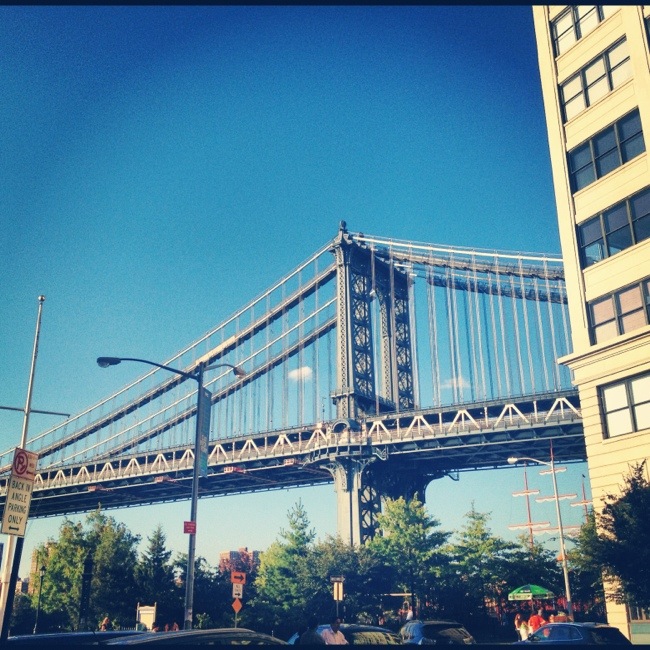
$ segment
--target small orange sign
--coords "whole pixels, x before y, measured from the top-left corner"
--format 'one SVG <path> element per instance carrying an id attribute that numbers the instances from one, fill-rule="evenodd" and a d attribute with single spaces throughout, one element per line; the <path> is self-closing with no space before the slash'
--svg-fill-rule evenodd
<path id="1" fill-rule="evenodd" d="M 242 604 L 240 600 L 239 599 L 235 599 L 232 605 L 232 607 L 236 614 L 242 609 Z"/>
<path id="2" fill-rule="evenodd" d="M 246 573 L 239 571 L 231 571 L 231 583 L 236 584 L 246 584 Z"/>

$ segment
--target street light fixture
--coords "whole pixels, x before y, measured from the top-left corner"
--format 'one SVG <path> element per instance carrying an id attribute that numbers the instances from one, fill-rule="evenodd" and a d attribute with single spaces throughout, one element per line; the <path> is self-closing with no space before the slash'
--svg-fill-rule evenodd
<path id="1" fill-rule="evenodd" d="M 573 621 L 573 609 L 571 597 L 569 578 L 568 566 L 565 547 L 562 521 L 560 508 L 555 465 L 552 450 L 550 462 L 544 461 L 529 457 L 509 457 L 506 461 L 510 464 L 515 464 L 520 461 L 529 461 L 550 467 L 550 472 L 552 475 L 557 518 L 562 566 L 565 586 L 565 592 L 567 604 L 568 616 Z"/>
<path id="2" fill-rule="evenodd" d="M 41 600 L 43 579 L 46 572 L 46 568 L 44 565 L 40 567 L 39 572 L 40 579 L 39 586 L 39 591 L 37 603 L 37 607 L 35 620 L 35 624 L 33 630 L 33 634 L 36 634 L 38 630 L 38 622 L 41 604 Z"/>
<path id="3" fill-rule="evenodd" d="M 148 360 L 137 358 L 109 357 L 97 357 L 97 364 L 103 368 L 119 364 L 123 361 L 130 361 L 142 363 L 164 369 L 188 379 L 192 379 L 198 382 L 196 418 L 196 431 L 194 445 L 194 459 L 191 496 L 191 508 L 190 521 L 194 524 L 193 529 L 189 531 L 189 541 L 185 600 L 184 629 L 192 629 L 194 589 L 194 572 L 196 541 L 196 527 L 200 470 L 199 463 L 202 437 L 206 436 L 204 428 L 209 430 L 211 401 L 212 393 L 203 387 L 203 377 L 205 371 L 222 367 L 232 368 L 233 373 L 239 378 L 246 377 L 246 372 L 239 367 L 228 363 L 222 363 L 206 366 L 202 363 L 198 364 L 195 371 L 190 373 Z"/>

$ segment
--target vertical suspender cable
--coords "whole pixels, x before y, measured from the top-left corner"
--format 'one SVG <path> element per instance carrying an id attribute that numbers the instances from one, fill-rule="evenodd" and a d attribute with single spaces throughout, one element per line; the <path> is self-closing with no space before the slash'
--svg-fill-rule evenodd
<path id="1" fill-rule="evenodd" d="M 539 292 L 538 278 L 534 278 L 534 284 L 535 300 L 537 316 L 537 324 L 542 361 L 544 380 L 544 386 L 546 391 L 550 391 L 546 353 L 546 347 L 544 341 L 544 336 L 541 312 L 541 302 Z"/>
<path id="2" fill-rule="evenodd" d="M 489 301 L 491 321 L 492 331 L 492 337 L 494 349 L 495 370 L 496 374 L 498 396 L 502 396 L 501 370 L 500 367 L 499 353 L 498 334 L 495 316 L 494 301 L 494 294 L 496 289 L 498 297 L 498 258 L 496 258 L 497 269 L 494 277 L 495 282 L 488 276 L 487 280 L 489 284 Z M 493 399 L 496 396 L 492 395 Z"/>
<path id="3" fill-rule="evenodd" d="M 519 324 L 519 316 L 517 306 L 517 300 L 513 273 L 510 273 L 510 281 L 511 295 L 513 314 L 513 321 L 515 329 L 515 343 L 517 355 L 519 377 L 520 381 L 520 394 L 524 393 L 525 382 L 524 377 L 523 364 L 521 354 L 521 342 Z"/>
<path id="4" fill-rule="evenodd" d="M 467 314 L 467 321 L 466 325 L 470 347 L 471 362 L 470 365 L 470 398 L 474 400 L 478 399 L 480 392 L 478 366 L 476 350 L 476 342 L 475 338 L 476 332 L 476 318 L 474 312 L 474 302 L 473 297 L 477 287 L 473 286 L 470 277 L 470 271 L 466 269 L 465 273 L 466 281 L 465 302 Z"/>
<path id="5" fill-rule="evenodd" d="M 534 368 L 532 356 L 530 332 L 529 328 L 528 317 L 527 300 L 523 266 L 521 258 L 519 260 L 520 284 L 522 295 L 522 304 L 524 319 L 525 334 L 526 338 L 529 370 L 531 385 L 531 392 L 535 393 L 535 383 Z"/>
<path id="6" fill-rule="evenodd" d="M 314 379 L 312 383 L 312 405 L 313 415 L 312 422 L 319 422 L 318 403 L 318 399 L 320 387 L 320 374 L 319 351 L 320 336 L 316 336 L 312 347 L 312 360 L 314 375 Z M 318 331 L 319 321 L 318 311 L 319 305 L 319 286 L 317 285 L 314 292 L 314 308 L 313 327 L 314 331 Z M 318 266 L 319 257 L 314 262 L 314 277 L 318 277 Z"/>
<path id="7" fill-rule="evenodd" d="M 390 309 L 389 313 L 391 334 L 390 339 L 390 352 L 392 360 L 391 365 L 391 378 L 394 400 L 397 414 L 401 411 L 400 404 L 400 393 L 399 374 L 397 354 L 396 335 L 395 300 L 395 289 L 394 266 L 392 242 L 389 248 L 389 274 L 390 296 Z"/>
<path id="8" fill-rule="evenodd" d="M 462 355 L 460 347 L 460 341 L 459 322 L 457 302 L 457 294 L 456 287 L 454 286 L 451 296 L 452 296 L 452 300 L 454 323 L 454 329 L 456 353 L 456 363 L 457 365 L 456 380 L 457 393 L 459 401 L 463 401 L 464 397 L 463 382 L 462 359 Z M 457 278 L 453 274 L 454 284 L 455 285 Z M 451 258 L 453 262 L 453 253 Z"/>
<path id="9" fill-rule="evenodd" d="M 446 274 L 447 276 L 445 297 L 447 316 L 448 333 L 450 357 L 450 361 L 451 379 L 450 383 L 454 402 L 458 402 L 456 373 L 455 349 L 453 331 L 453 317 L 452 308 L 451 285 L 452 283 L 451 268 L 449 265 L 446 270 Z"/>
<path id="10" fill-rule="evenodd" d="M 270 347 L 270 343 L 272 332 L 272 323 L 267 319 L 265 330 L 266 334 L 266 351 L 265 353 L 267 370 L 266 375 L 266 417 L 265 430 L 272 430 L 272 415 L 273 393 L 273 383 L 272 385 L 273 368 L 269 367 L 271 352 Z M 267 300 L 266 309 L 267 315 L 270 311 L 270 296 L 267 295 Z"/>
<path id="11" fill-rule="evenodd" d="M 414 274 L 409 274 L 408 281 L 408 285 L 409 295 L 411 299 L 409 307 L 410 346 L 411 348 L 411 367 L 413 382 L 413 396 L 415 408 L 419 408 L 419 404 L 421 404 L 421 399 L 419 385 L 419 375 L 418 352 L 416 320 L 416 308 L 415 285 Z"/>
<path id="12" fill-rule="evenodd" d="M 558 357 L 555 333 L 555 329 L 551 296 L 551 291 L 546 259 L 544 264 L 546 283 L 547 301 L 549 317 L 553 357 L 553 364 L 554 370 L 553 374 L 554 378 L 554 389 L 559 389 L 560 380 L 559 373 L 559 369 L 557 361 Z"/>
<path id="13" fill-rule="evenodd" d="M 429 344 L 431 364 L 433 401 L 434 406 L 440 406 L 441 402 L 440 389 L 440 372 L 439 363 L 438 340 L 435 286 L 433 280 L 433 271 L 429 266 L 427 269 L 427 298 L 429 321 Z"/>
<path id="14" fill-rule="evenodd" d="M 474 296 L 475 310 L 478 336 L 479 358 L 480 363 L 482 396 L 483 400 L 487 399 L 487 391 L 485 365 L 485 359 L 487 354 L 489 354 L 489 349 L 483 350 L 483 326 L 480 315 L 480 308 L 482 301 L 480 296 L 476 262 L 473 256 L 472 260 L 473 264 Z"/>
<path id="15" fill-rule="evenodd" d="M 504 316 L 503 305 L 505 297 L 504 295 L 504 291 L 501 286 L 501 273 L 497 272 L 498 299 L 501 333 L 502 352 L 504 363 L 504 372 L 507 396 L 510 397 L 512 393 L 511 385 L 510 368 L 509 357 L 506 342 L 505 321 Z"/>

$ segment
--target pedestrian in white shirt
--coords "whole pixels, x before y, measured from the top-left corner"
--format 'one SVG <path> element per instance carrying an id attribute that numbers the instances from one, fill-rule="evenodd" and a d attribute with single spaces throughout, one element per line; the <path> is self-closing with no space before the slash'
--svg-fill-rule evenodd
<path id="1" fill-rule="evenodd" d="M 340 629 L 341 620 L 336 616 L 330 623 L 329 628 L 325 628 L 321 634 L 323 639 L 327 645 L 347 645 L 348 642 Z"/>

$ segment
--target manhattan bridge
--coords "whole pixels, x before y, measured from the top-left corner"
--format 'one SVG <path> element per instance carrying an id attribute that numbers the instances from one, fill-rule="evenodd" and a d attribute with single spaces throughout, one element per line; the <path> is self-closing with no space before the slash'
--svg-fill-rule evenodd
<path id="1" fill-rule="evenodd" d="M 571 350 L 563 267 L 559 256 L 489 251 L 401 241 L 349 231 L 342 221 L 337 236 L 257 297 L 163 363 L 190 375 L 205 367 L 204 384 L 212 396 L 206 464 L 199 483 L 199 498 L 333 483 L 337 498 L 337 532 L 349 543 L 362 543 L 374 534 L 383 498 L 423 496 L 429 482 L 447 476 L 457 479 L 461 472 L 504 467 L 508 456 L 548 455 L 552 444 L 555 459 L 562 462 L 586 459 L 578 392 L 571 388 L 570 372 L 556 361 Z M 30 514 L 34 518 L 106 509 L 190 499 L 193 472 L 198 385 L 190 377 L 150 367 L 144 375 L 95 405 L 28 440 L 28 449 L 40 455 Z M 4 504 L 13 448 L 0 452 L 0 506 Z M 247 372 L 237 376 L 227 367 L 208 369 L 208 365 L 231 364 Z"/>

